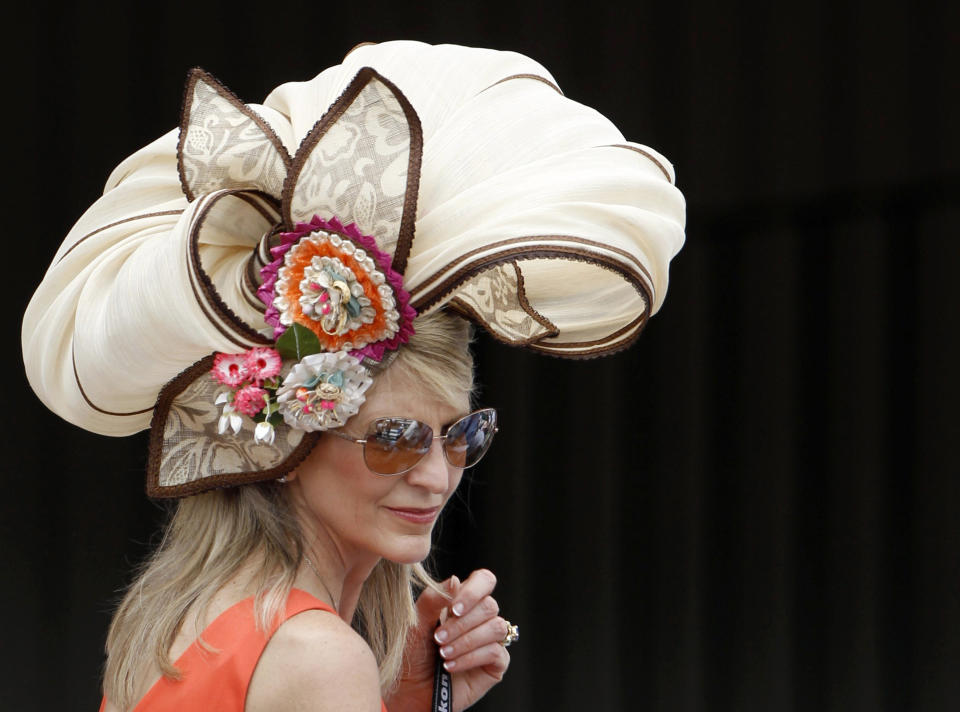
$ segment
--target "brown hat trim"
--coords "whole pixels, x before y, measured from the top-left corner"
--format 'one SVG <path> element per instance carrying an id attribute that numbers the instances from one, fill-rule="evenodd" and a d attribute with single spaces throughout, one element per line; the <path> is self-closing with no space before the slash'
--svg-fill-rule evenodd
<path id="1" fill-rule="evenodd" d="M 221 298 L 209 276 L 202 267 L 199 251 L 199 233 L 208 214 L 217 201 L 228 196 L 239 196 L 244 193 L 251 193 L 260 197 L 269 204 L 276 199 L 263 192 L 237 189 L 227 189 L 202 196 L 203 203 L 191 222 L 189 237 L 187 245 L 187 257 L 194 283 L 194 291 L 202 310 L 214 326 L 233 343 L 243 348 L 247 348 L 251 345 L 268 345 L 273 341 L 262 335 L 241 319 L 235 313 Z M 204 301 L 216 315 L 215 319 L 204 305 Z M 201 299 L 197 289 L 198 284 L 205 299 Z M 225 325 L 231 328 L 233 332 L 226 330 Z M 264 212 L 264 216 L 269 220 L 269 214 Z M 249 202 L 249 196 L 242 198 Z"/>
<path id="2" fill-rule="evenodd" d="M 562 259 L 586 262 L 611 271 L 625 278 L 645 300 L 646 305 L 644 311 L 637 319 L 604 339 L 588 342 L 570 344 L 570 348 L 574 349 L 587 345 L 601 345 L 582 353 L 567 353 L 562 345 L 546 345 L 541 340 L 554 336 L 542 336 L 539 340 L 518 344 L 545 353 L 564 350 L 563 356 L 573 358 L 587 358 L 615 352 L 627 346 L 612 343 L 617 337 L 648 318 L 652 302 L 652 293 L 649 274 L 640 264 L 641 271 L 636 272 L 620 264 L 601 259 L 594 253 L 577 247 L 556 245 L 534 250 L 528 244 L 523 247 L 500 249 L 478 262 L 474 262 L 460 269 L 424 296 L 418 298 L 414 306 L 419 312 L 427 311 L 471 277 L 495 265 L 508 261 L 517 261 L 529 259 Z M 636 263 L 634 258 L 621 250 L 580 238 L 565 236 L 548 236 L 539 239 L 563 240 L 600 247 L 623 255 Z M 509 244 L 538 238 L 516 238 L 475 250 L 473 254 Z M 462 303 L 458 301 L 457 306 L 471 316 L 477 316 Z M 487 327 L 481 318 L 480 323 Z"/>
<path id="3" fill-rule="evenodd" d="M 146 218 L 171 215 L 179 215 L 183 213 L 183 209 L 170 210 L 154 212 L 138 215 L 116 221 L 96 229 L 77 240 L 57 261 L 58 263 L 83 242 L 101 232 L 125 223 Z"/>
<path id="4" fill-rule="evenodd" d="M 635 342 L 649 321 L 649 316 L 645 313 L 612 334 L 608 338 L 585 342 L 571 342 L 553 345 L 548 345 L 543 343 L 531 344 L 530 349 L 542 354 L 569 359 L 584 360 L 609 355 L 625 350 Z M 595 344 L 596 348 L 584 348 Z"/>
<path id="5" fill-rule="evenodd" d="M 559 329 L 549 320 L 532 307 L 526 298 L 523 275 L 518 264 L 515 260 L 511 263 L 515 270 L 518 281 L 518 288 L 517 295 L 519 304 L 524 310 L 529 315 L 550 333 L 532 336 L 527 339 L 515 341 L 504 338 L 495 330 L 491 328 L 490 323 L 471 306 L 459 297 L 454 297 L 448 302 L 448 306 L 483 328 L 496 340 L 509 345 L 522 347 L 527 346 L 543 338 L 555 337 L 559 333 Z"/>
<path id="6" fill-rule="evenodd" d="M 264 218 L 268 224 L 274 224 L 279 221 L 280 215 L 277 206 L 277 199 L 260 191 L 254 191 L 246 188 L 242 192 L 237 193 L 237 197 L 255 208 Z"/>
<path id="7" fill-rule="evenodd" d="M 530 79 L 540 81 L 553 89 L 562 96 L 564 95 L 561 89 L 553 82 L 541 76 L 530 73 L 521 73 L 508 76 L 495 82 L 484 89 L 480 93 L 488 90 L 498 85 L 511 80 L 518 79 Z"/>
<path id="8" fill-rule="evenodd" d="M 418 295 L 412 303 L 417 312 L 426 310 L 466 280 L 493 265 L 512 260 L 547 258 L 568 259 L 593 263 L 627 277 L 650 302 L 652 279 L 644 266 L 636 257 L 621 249 L 583 238 L 563 235 L 546 235 L 513 238 L 489 244 L 465 253 L 441 269 L 434 272 L 435 276 L 448 272 L 454 266 L 468 261 L 478 254 L 487 252 L 491 254 L 458 270 L 423 295 L 424 285 L 415 288 Z M 599 258 L 597 253 L 573 246 L 554 245 L 549 247 L 535 248 L 532 243 L 546 240 L 567 242 L 591 247 L 616 253 L 635 266 L 637 270 L 631 270 L 624 265 Z M 510 245 L 522 243 L 523 247 L 503 249 Z"/>
<path id="9" fill-rule="evenodd" d="M 253 249 L 240 278 L 241 295 L 249 306 L 262 311 L 266 307 L 256 294 L 260 283 L 259 276 L 259 269 L 264 265 L 260 263 L 260 243 L 257 247 Z M 271 233 L 279 226 L 280 214 L 274 207 L 275 201 L 267 202 L 259 195 L 244 192 L 237 195 L 243 200 L 255 208 L 271 226 L 267 233 Z"/>
<path id="10" fill-rule="evenodd" d="M 639 316 L 624 326 L 612 333 L 606 338 L 580 342 L 569 342 L 559 343 L 555 345 L 545 345 L 541 344 L 544 348 L 565 349 L 578 349 L 607 343 L 629 333 L 646 320 L 644 316 Z"/>
<path id="11" fill-rule="evenodd" d="M 527 339 L 519 340 L 514 341 L 503 337 L 499 332 L 491 328 L 488 321 L 483 318 L 474 308 L 457 297 L 453 297 L 445 306 L 445 308 L 457 313 L 481 327 L 495 340 L 510 346 L 527 347 L 545 336 L 539 335 L 532 336 Z"/>
<path id="12" fill-rule="evenodd" d="M 556 337 L 559 333 L 559 328 L 551 321 L 532 307 L 526 297 L 525 282 L 523 274 L 517 261 L 512 263 L 518 280 L 518 300 L 524 310 L 534 319 L 548 330 L 549 334 L 545 335 L 540 338 Z"/>
<path id="13" fill-rule="evenodd" d="M 242 349 L 248 348 L 246 342 L 238 339 L 228 330 L 222 324 L 211 311 L 204 302 L 202 295 L 202 290 L 198 286 L 196 278 L 191 269 L 190 278 L 190 284 L 193 294 L 198 306 L 203 313 L 209 323 L 215 327 L 223 337 L 230 341 L 233 345 Z"/>
<path id="14" fill-rule="evenodd" d="M 196 494 L 214 489 L 279 478 L 293 470 L 306 458 L 321 436 L 321 432 L 305 432 L 298 446 L 277 466 L 264 470 L 214 475 L 174 486 L 164 486 L 159 484 L 164 429 L 167 417 L 176 397 L 198 378 L 208 377 L 216 354 L 211 354 L 190 366 L 165 385 L 158 397 L 150 427 L 146 485 L 146 494 L 152 498 L 173 498 Z"/>
<path id="15" fill-rule="evenodd" d="M 262 302 L 257 292 L 262 283 L 260 270 L 272 261 L 269 251 L 272 238 L 284 230 L 282 223 L 276 223 L 262 237 L 256 249 L 252 251 L 244 270 L 243 277 L 242 292 L 247 302 L 253 307 L 264 311 L 267 305 Z"/>
<path id="16" fill-rule="evenodd" d="M 98 412 L 106 415 L 115 416 L 132 416 L 141 415 L 151 411 L 153 406 L 148 407 L 140 410 L 128 412 L 117 412 L 104 409 L 98 406 L 90 399 L 85 391 L 79 378 L 76 362 L 74 346 L 73 340 L 71 340 L 71 358 L 74 376 L 76 384 L 81 395 L 89 407 Z"/>
<path id="17" fill-rule="evenodd" d="M 628 149 L 642 155 L 657 166 L 664 175 L 670 184 L 674 184 L 674 181 L 666 167 L 652 154 L 636 146 L 624 144 L 611 144 L 601 147 L 608 147 Z"/>
<path id="18" fill-rule="evenodd" d="M 366 42 L 361 42 L 355 45 L 344 55 L 344 60 L 352 53 L 356 50 L 362 47 L 367 46 L 374 46 L 379 43 L 369 41 L 364 41 Z"/>
<path id="19" fill-rule="evenodd" d="M 241 286 L 240 293 L 244 300 L 251 308 L 263 310 L 265 306 L 261 300 L 256 295 L 256 289 L 258 288 L 251 280 L 249 269 L 245 269 L 241 278 Z M 248 262 L 248 268 L 252 262 Z"/>

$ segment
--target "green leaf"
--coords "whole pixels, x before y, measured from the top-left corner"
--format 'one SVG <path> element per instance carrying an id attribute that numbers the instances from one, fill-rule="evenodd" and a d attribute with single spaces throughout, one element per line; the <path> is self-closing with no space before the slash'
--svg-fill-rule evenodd
<path id="1" fill-rule="evenodd" d="M 271 414 L 266 420 L 275 426 L 281 425 L 284 421 L 282 414 L 277 411 Z"/>
<path id="2" fill-rule="evenodd" d="M 322 348 L 316 335 L 310 330 L 300 324 L 294 323 L 280 336 L 276 343 L 276 347 L 283 358 L 298 361 L 302 360 L 305 356 L 322 352 Z"/>

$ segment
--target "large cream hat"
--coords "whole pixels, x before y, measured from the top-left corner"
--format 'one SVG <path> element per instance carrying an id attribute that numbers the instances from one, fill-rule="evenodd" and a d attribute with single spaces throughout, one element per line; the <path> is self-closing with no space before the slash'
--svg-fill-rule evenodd
<path id="1" fill-rule="evenodd" d="M 193 70 L 188 79 L 180 126 L 124 160 L 109 177 L 102 197 L 87 210 L 65 239 L 25 312 L 22 333 L 24 359 L 30 384 L 48 407 L 65 419 L 92 432 L 121 436 L 152 426 L 147 490 L 155 496 L 176 496 L 221 486 L 282 476 L 304 457 L 323 429 L 340 425 L 353 412 L 378 365 L 407 339 L 417 316 L 442 308 L 456 311 L 508 343 L 563 357 L 586 358 L 626 348 L 665 299 L 669 262 L 684 242 L 684 202 L 669 162 L 649 147 L 626 141 L 612 123 L 592 109 L 565 97 L 549 73 L 535 61 L 513 52 L 399 41 L 361 46 L 308 82 L 282 84 L 260 105 L 246 105 L 205 71 Z M 285 333 L 283 372 L 295 380 L 283 400 L 282 374 L 273 381 L 276 399 L 296 406 L 297 388 L 325 387 L 338 393 L 326 422 L 314 414 L 274 416 L 269 439 L 261 436 L 216 371 L 241 364 L 232 354 L 269 353 Z"/>

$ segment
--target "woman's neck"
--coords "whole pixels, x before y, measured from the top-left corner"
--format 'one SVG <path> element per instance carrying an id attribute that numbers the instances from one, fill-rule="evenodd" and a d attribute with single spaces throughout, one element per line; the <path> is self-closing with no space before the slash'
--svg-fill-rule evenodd
<path id="1" fill-rule="evenodd" d="M 305 531 L 306 537 L 304 553 L 305 559 L 298 574 L 295 585 L 330 603 L 345 622 L 350 623 L 354 615 L 364 583 L 380 559 L 370 554 L 363 555 L 351 554 L 338 545 L 324 531 Z"/>

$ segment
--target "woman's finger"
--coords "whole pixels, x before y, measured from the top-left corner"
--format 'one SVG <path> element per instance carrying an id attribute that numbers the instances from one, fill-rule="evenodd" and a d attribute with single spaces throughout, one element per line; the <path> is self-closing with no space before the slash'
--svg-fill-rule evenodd
<path id="1" fill-rule="evenodd" d="M 450 597 L 455 596 L 461 584 L 456 576 L 453 576 L 441 583 L 441 587 L 447 591 L 448 597 L 430 588 L 425 588 L 417 599 L 416 606 L 420 620 L 422 625 L 435 626 L 443 609 L 451 606 Z"/>
<path id="2" fill-rule="evenodd" d="M 472 651 L 493 643 L 498 643 L 506 638 L 508 631 L 508 624 L 502 617 L 496 616 L 442 646 L 439 651 L 441 656 L 446 660 L 454 660 Z"/>
<path id="3" fill-rule="evenodd" d="M 462 616 L 492 592 L 497 582 L 495 575 L 487 569 L 478 569 L 470 574 L 457 591 L 451 603 L 451 612 L 456 616 Z"/>
<path id="4" fill-rule="evenodd" d="M 446 660 L 443 665 L 448 671 L 461 673 L 482 667 L 486 673 L 499 680 L 507 670 L 510 660 L 510 655 L 506 648 L 498 643 L 490 643 L 454 659 Z"/>
<path id="5" fill-rule="evenodd" d="M 465 612 L 458 617 L 448 617 L 444 624 L 435 631 L 434 637 L 437 642 L 442 645 L 453 642 L 459 637 L 488 621 L 497 617 L 499 612 L 499 603 L 491 596 L 487 595 Z"/>

